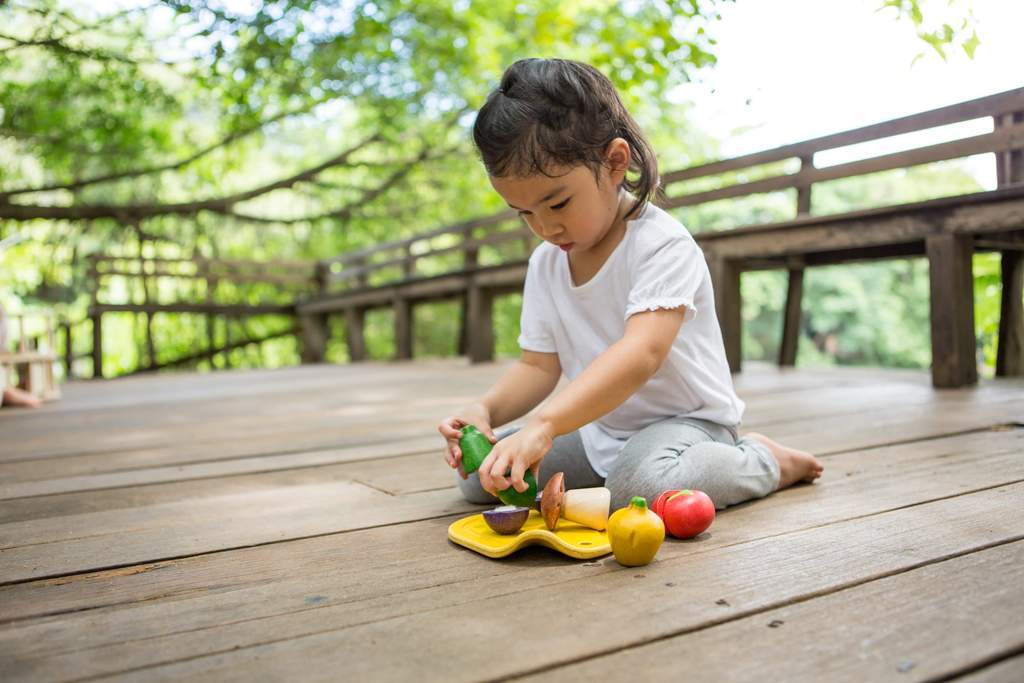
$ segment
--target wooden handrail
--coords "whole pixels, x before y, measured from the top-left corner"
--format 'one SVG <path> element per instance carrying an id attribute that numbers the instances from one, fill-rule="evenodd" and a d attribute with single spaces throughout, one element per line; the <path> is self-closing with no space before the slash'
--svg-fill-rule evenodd
<path id="1" fill-rule="evenodd" d="M 801 163 L 798 171 L 705 191 L 668 197 L 660 206 L 670 209 L 724 199 L 796 188 L 798 214 L 810 213 L 811 189 L 815 183 L 980 154 L 1024 149 L 1024 123 L 997 125 L 993 132 L 821 168 L 814 167 L 813 158 L 816 153 L 860 143 L 985 117 L 998 120 L 1005 115 L 1024 111 L 1024 87 L 1009 91 L 738 157 L 706 163 L 662 175 L 662 187 L 685 181 L 797 158 Z M 478 247 L 489 243 L 489 237 L 471 238 L 472 229 L 501 223 L 516 217 L 513 210 L 506 211 L 438 228 L 402 239 L 391 241 L 320 261 L 327 274 L 323 284 L 328 285 L 360 278 L 363 287 L 369 274 L 389 267 L 402 266 L 411 272 L 411 261 L 461 250 L 469 258 Z M 460 244 L 415 253 L 412 245 L 446 234 L 460 235 Z M 374 263 L 368 262 L 370 257 L 390 250 L 400 251 L 399 256 Z"/>
<path id="2" fill-rule="evenodd" d="M 774 191 L 831 180 L 845 178 L 964 157 L 977 154 L 1024 148 L 1024 123 L 998 129 L 994 132 L 831 166 L 824 168 L 806 168 L 798 172 L 730 186 L 714 190 L 669 198 L 662 206 L 666 208 L 674 208 L 705 203 L 716 200 Z"/>
<path id="3" fill-rule="evenodd" d="M 728 159 L 715 161 L 682 169 L 662 176 L 662 185 L 666 186 L 683 180 L 716 175 L 727 172 L 803 156 L 860 143 L 975 119 L 1000 115 L 1008 112 L 1024 110 L 1024 87 L 891 120 Z"/>

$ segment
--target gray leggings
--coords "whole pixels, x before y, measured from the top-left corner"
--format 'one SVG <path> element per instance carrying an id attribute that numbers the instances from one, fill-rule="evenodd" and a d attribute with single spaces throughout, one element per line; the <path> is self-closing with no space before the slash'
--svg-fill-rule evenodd
<path id="1" fill-rule="evenodd" d="M 564 473 L 566 489 L 606 486 L 610 489 L 612 511 L 625 506 L 633 496 L 643 496 L 650 504 L 664 490 L 689 488 L 700 490 L 708 494 L 718 509 L 766 496 L 778 488 L 780 473 L 778 463 L 766 446 L 752 439 L 738 438 L 734 429 L 696 418 L 673 417 L 652 424 L 629 437 L 604 480 L 589 465 L 580 435 L 576 432 L 557 437 L 541 464 L 538 483 L 541 488 L 553 474 L 560 471 Z M 500 501 L 481 488 L 476 472 L 464 481 L 456 472 L 456 479 L 463 495 L 470 503 L 493 504 Z M 508 428 L 495 433 L 499 440 L 515 432 L 519 428 Z"/>

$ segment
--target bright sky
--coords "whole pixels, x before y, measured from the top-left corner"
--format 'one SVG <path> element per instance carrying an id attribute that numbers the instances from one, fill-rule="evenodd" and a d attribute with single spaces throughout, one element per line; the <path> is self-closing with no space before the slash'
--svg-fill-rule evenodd
<path id="1" fill-rule="evenodd" d="M 1024 3 L 1017 0 L 957 0 L 960 7 L 972 7 L 981 44 L 970 61 L 961 49 L 948 50 L 946 63 L 925 43 L 916 38 L 910 20 L 896 21 L 893 11 L 876 12 L 882 0 L 764 0 L 721 4 L 722 20 L 716 27 L 718 65 L 704 75 L 703 82 L 683 85 L 670 94 L 670 99 L 695 102 L 693 116 L 700 129 L 722 141 L 722 156 L 730 157 L 861 126 L 1024 86 Z M 908 145 L 883 144 L 815 159 L 823 165 L 991 131 L 991 123 L 977 122 L 913 138 Z M 986 188 L 995 188 L 994 162 L 990 154 L 971 159 L 970 167 Z M 945 0 L 931 0 L 923 8 L 945 13 Z M 926 55 L 911 66 L 915 56 L 924 50 Z"/>

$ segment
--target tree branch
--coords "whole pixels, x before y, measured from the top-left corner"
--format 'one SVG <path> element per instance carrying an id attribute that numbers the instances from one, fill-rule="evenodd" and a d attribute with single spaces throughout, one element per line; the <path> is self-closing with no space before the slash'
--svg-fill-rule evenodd
<path id="1" fill-rule="evenodd" d="M 410 172 L 418 164 L 430 160 L 444 157 L 459 148 L 453 147 L 445 152 L 438 154 L 431 155 L 426 147 L 422 152 L 404 166 L 394 172 L 378 185 L 372 188 L 365 188 L 356 199 L 342 206 L 323 213 L 295 218 L 271 218 L 233 212 L 233 216 L 246 221 L 292 225 L 297 223 L 312 222 L 329 219 L 338 220 L 346 220 L 357 214 L 360 207 L 372 201 L 396 184 Z"/>
<path id="2" fill-rule="evenodd" d="M 305 113 L 336 98 L 331 97 L 315 101 L 290 110 L 286 110 L 248 127 L 236 131 L 182 159 L 164 164 L 128 171 L 112 173 L 73 181 L 68 183 L 54 184 L 45 186 L 17 188 L 0 192 L 0 202 L 6 202 L 10 197 L 41 192 L 60 190 L 73 191 L 87 186 L 180 169 L 217 150 L 281 120 Z"/>
<path id="3" fill-rule="evenodd" d="M 39 219 L 57 219 L 74 220 L 104 218 L 112 218 L 125 222 L 160 215 L 193 215 L 205 210 L 230 215 L 235 204 L 281 189 L 290 187 L 294 184 L 313 177 L 329 168 L 345 164 L 352 154 L 381 139 L 380 133 L 376 133 L 363 141 L 322 163 L 288 177 L 242 192 L 217 198 L 182 203 L 162 204 L 111 205 L 106 204 L 59 206 L 47 206 L 0 203 L 0 219 L 24 220 Z"/>

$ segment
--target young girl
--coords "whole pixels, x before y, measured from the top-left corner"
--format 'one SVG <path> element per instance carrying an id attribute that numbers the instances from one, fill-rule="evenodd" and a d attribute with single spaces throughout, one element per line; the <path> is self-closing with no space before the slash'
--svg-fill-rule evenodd
<path id="1" fill-rule="evenodd" d="M 648 202 L 659 185 L 655 154 L 608 79 L 590 65 L 559 59 L 527 59 L 512 64 L 477 116 L 473 135 L 494 188 L 544 242 L 531 255 L 525 282 L 519 342 L 523 355 L 484 396 L 440 422 L 448 465 L 459 470 L 461 491 L 470 502 L 493 503 L 496 492 L 512 486 L 523 492 L 525 470 L 532 469 L 541 488 L 554 472 L 564 471 L 566 488 L 608 486 L 614 511 L 638 494 L 651 502 L 662 490 L 691 488 L 705 491 L 720 509 L 820 476 L 824 468 L 813 455 L 782 446 L 759 434 L 737 435 L 744 405 L 734 392 L 715 309 L 709 270 L 698 245 L 678 220 Z M 459 428 L 472 423 L 496 445 L 477 473 L 467 478 L 461 467 Z M 492 429 L 525 415 L 551 394 L 563 373 L 571 382 L 521 428 L 496 436 Z M 635 181 L 625 177 L 628 169 L 639 174 Z"/>

